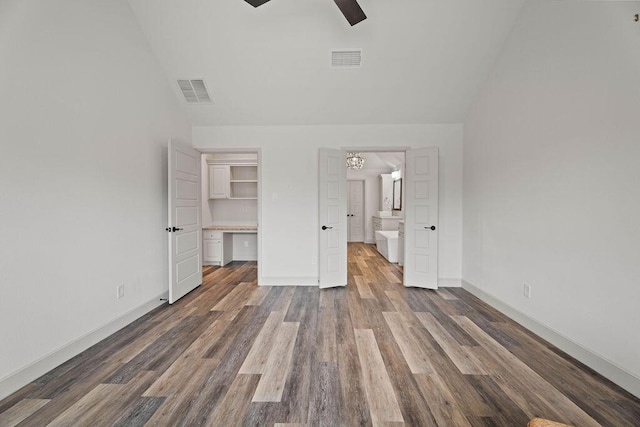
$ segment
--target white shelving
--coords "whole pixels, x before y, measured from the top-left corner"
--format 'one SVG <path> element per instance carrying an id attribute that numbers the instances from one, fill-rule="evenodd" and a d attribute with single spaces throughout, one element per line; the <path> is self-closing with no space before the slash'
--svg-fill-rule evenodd
<path id="1" fill-rule="evenodd" d="M 257 175 L 257 165 L 229 165 L 229 199 L 257 199 L 257 186 L 258 182 Z"/>
<path id="2" fill-rule="evenodd" d="M 209 172 L 209 199 L 215 199 L 256 200 L 258 195 L 258 181 L 257 164 L 209 164 L 208 168 Z"/>

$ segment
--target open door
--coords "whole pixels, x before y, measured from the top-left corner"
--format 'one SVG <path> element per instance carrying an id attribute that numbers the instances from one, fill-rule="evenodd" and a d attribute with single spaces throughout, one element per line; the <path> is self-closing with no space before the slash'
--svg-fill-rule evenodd
<path id="1" fill-rule="evenodd" d="M 410 150 L 406 151 L 405 170 L 405 225 L 404 278 L 404 285 L 408 287 L 417 287 L 437 289 L 438 285 L 438 182 L 438 147 L 422 149 Z"/>
<path id="2" fill-rule="evenodd" d="M 324 288 L 342 286 L 347 286 L 347 224 L 346 159 L 346 152 L 332 149 L 319 149 L 319 263 L 319 287 Z"/>
<path id="3" fill-rule="evenodd" d="M 169 241 L 169 304 L 173 303 L 202 283 L 201 234 L 201 193 L 200 188 L 201 160 L 201 153 L 192 148 L 169 141 L 168 152 L 168 226 L 167 230 Z"/>

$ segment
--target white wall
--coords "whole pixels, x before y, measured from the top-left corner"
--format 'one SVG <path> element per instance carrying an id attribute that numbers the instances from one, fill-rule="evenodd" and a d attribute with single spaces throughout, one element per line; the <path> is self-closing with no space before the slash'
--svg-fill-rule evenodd
<path id="1" fill-rule="evenodd" d="M 462 125 L 365 125 L 343 126 L 258 126 L 236 127 L 193 127 L 194 147 L 202 149 L 243 147 L 262 149 L 262 209 L 259 223 L 262 247 L 261 270 L 262 284 L 317 284 L 318 269 L 316 261 L 318 254 L 318 151 L 319 147 L 336 148 L 388 147 L 440 147 L 440 227 L 439 276 L 460 280 L 461 272 Z"/>
<path id="2" fill-rule="evenodd" d="M 640 2 L 529 1 L 490 78 L 470 112 L 465 125 L 464 150 L 464 184 L 463 281 L 577 346 L 578 356 L 639 396 L 640 392 L 640 336 L 635 329 L 640 323 L 640 228 L 639 224 L 640 200 L 640 82 L 640 25 L 632 21 L 640 9 Z M 531 299 L 523 297 L 524 282 L 532 286 Z"/>
<path id="3" fill-rule="evenodd" d="M 114 320 L 129 315 L 137 308 L 157 304 L 159 296 L 167 292 L 166 241 L 166 142 L 169 136 L 190 144 L 190 127 L 155 60 L 125 0 L 65 0 L 51 1 L 18 0 L 1 2 L 0 13 L 0 207 L 0 399 L 42 369 L 51 369 L 43 360 L 51 360 L 62 349 L 79 342 L 90 345 L 86 337 Z M 116 301 L 116 286 L 125 284 L 125 298 Z M 40 361 L 37 369 L 31 364 Z"/>

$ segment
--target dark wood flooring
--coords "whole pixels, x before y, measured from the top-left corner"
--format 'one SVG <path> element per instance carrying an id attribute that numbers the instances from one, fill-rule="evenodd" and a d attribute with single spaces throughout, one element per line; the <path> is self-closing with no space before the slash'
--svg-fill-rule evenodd
<path id="1" fill-rule="evenodd" d="M 256 287 L 256 263 L 234 263 L 225 267 L 205 267 L 203 285 L 172 306 L 163 305 L 0 402 L 0 426 L 169 426 L 296 425 L 525 426 L 532 417 L 541 417 L 577 426 L 640 426 L 640 401 L 534 335 L 460 288 L 432 290 L 403 288 L 400 267 L 387 263 L 371 245 L 349 244 L 349 285 L 345 288 L 321 290 L 315 287 Z"/>

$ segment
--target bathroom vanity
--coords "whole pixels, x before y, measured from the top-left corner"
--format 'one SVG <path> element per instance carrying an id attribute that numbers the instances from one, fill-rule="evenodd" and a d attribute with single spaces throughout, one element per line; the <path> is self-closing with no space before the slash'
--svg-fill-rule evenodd
<path id="1" fill-rule="evenodd" d="M 403 217 L 399 216 L 375 216 L 375 214 L 372 218 L 373 222 L 373 231 L 386 231 L 388 230 L 397 231 L 398 227 L 399 221 L 403 220 Z"/>

